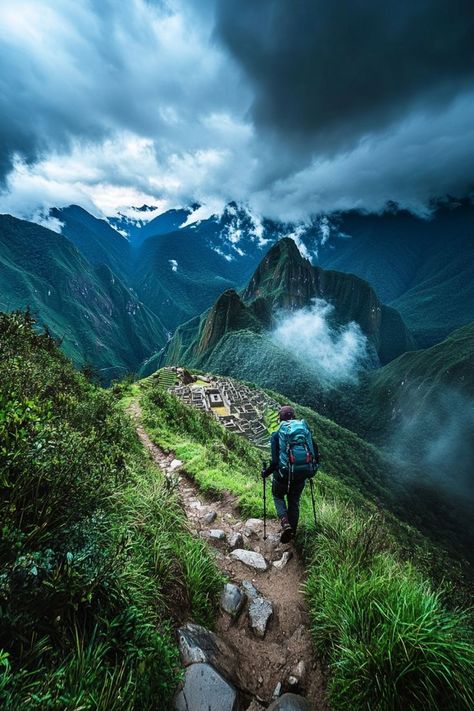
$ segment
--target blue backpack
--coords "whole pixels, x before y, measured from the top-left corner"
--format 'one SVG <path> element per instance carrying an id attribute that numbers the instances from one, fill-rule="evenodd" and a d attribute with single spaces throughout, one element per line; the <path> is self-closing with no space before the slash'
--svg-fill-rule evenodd
<path id="1" fill-rule="evenodd" d="M 313 445 L 313 440 L 308 426 L 305 420 L 292 419 L 292 420 L 282 422 L 279 428 L 279 471 L 282 478 L 288 477 L 288 487 L 293 480 L 304 480 L 313 476 L 318 466 L 318 454 Z"/>

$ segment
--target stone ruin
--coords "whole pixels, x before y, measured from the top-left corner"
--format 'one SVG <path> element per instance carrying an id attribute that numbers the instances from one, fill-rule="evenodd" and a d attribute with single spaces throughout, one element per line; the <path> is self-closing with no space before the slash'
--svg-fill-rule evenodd
<path id="1" fill-rule="evenodd" d="M 225 377 L 216 377 L 208 375 L 194 375 L 185 369 L 172 367 L 160 371 L 159 382 L 171 392 L 186 404 L 213 415 L 227 429 L 238 434 L 245 436 L 258 446 L 268 446 L 270 433 L 265 423 L 264 416 L 267 411 L 277 411 L 281 405 L 272 398 L 260 391 Z"/>

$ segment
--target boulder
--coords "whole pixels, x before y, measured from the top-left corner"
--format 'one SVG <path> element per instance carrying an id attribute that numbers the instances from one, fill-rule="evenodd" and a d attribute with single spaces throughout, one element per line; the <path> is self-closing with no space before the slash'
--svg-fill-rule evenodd
<path id="1" fill-rule="evenodd" d="M 210 539 L 222 541 L 225 540 L 226 536 L 225 532 L 223 530 L 219 529 L 211 529 L 208 534 Z"/>
<path id="2" fill-rule="evenodd" d="M 277 699 L 268 707 L 268 711 L 313 711 L 313 708 L 309 702 L 303 697 L 299 695 L 291 693 L 286 693 Z"/>
<path id="3" fill-rule="evenodd" d="M 245 602 L 245 597 L 244 595 L 238 586 L 232 583 L 227 583 L 224 587 L 220 600 L 221 608 L 227 613 L 233 617 L 237 617 L 241 610 Z"/>
<path id="4" fill-rule="evenodd" d="M 229 537 L 228 541 L 230 549 L 233 550 L 237 548 L 242 548 L 244 542 L 242 534 L 238 532 L 235 532 Z"/>
<path id="5" fill-rule="evenodd" d="M 261 596 L 260 593 L 250 580 L 244 580 L 242 583 L 242 587 L 249 600 L 251 600 L 257 597 Z"/>
<path id="6" fill-rule="evenodd" d="M 170 472 L 170 473 L 174 471 L 183 465 L 182 461 L 178 459 L 173 459 L 169 465 L 168 468 L 168 472 Z"/>
<path id="7" fill-rule="evenodd" d="M 202 523 L 205 525 L 209 525 L 213 523 L 217 516 L 217 513 L 214 511 L 210 511 L 204 515 L 202 519 Z"/>
<path id="8" fill-rule="evenodd" d="M 266 571 L 268 567 L 264 557 L 259 553 L 253 551 L 249 551 L 244 549 L 236 549 L 231 552 L 230 556 L 235 560 L 237 560 L 241 562 L 247 566 L 260 571 Z"/>
<path id="9" fill-rule="evenodd" d="M 270 618 L 273 614 L 273 606 L 271 601 L 262 597 L 257 597 L 250 601 L 248 613 L 250 625 L 253 632 L 260 638 L 264 638 Z"/>
<path id="10" fill-rule="evenodd" d="M 238 687 L 242 687 L 242 683 L 237 651 L 229 642 L 222 639 L 214 633 L 199 625 L 193 623 L 189 623 L 178 629 L 178 640 L 180 653 L 183 666 L 187 667 L 194 664 L 202 663 L 209 664 Z"/>
<path id="11" fill-rule="evenodd" d="M 208 664 L 202 663 L 196 663 L 186 668 L 184 679 L 174 701 L 174 711 L 237 711 L 238 705 L 238 696 L 235 687 L 228 682 L 212 667 Z"/>

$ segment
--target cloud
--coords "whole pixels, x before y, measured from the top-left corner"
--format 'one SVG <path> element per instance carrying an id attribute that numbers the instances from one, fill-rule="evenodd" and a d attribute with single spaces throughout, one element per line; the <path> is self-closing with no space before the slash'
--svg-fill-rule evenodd
<path id="1" fill-rule="evenodd" d="M 392 460 L 397 462 L 397 470 L 400 475 L 411 481 L 419 480 L 429 483 L 465 505 L 474 505 L 474 484 L 472 464 L 474 457 L 474 401 L 458 390 L 446 387 L 430 392 L 423 388 L 417 388 L 409 392 L 404 392 L 396 407 L 398 415 L 397 426 L 389 436 L 388 447 Z"/>
<path id="2" fill-rule="evenodd" d="M 412 3 L 389 2 L 381 3 L 377 0 L 332 2 L 328 0 L 293 0 L 272 0 L 256 3 L 252 0 L 225 0 L 217 5 L 217 32 L 238 62 L 254 89 L 252 112 L 258 127 L 273 130 L 307 150 L 309 140 L 325 153 L 351 144 L 353 139 L 389 124 L 421 101 L 438 108 L 472 82 L 474 77 L 474 54 L 472 50 L 472 37 L 474 33 L 474 14 L 471 0 L 456 0 L 454 7 L 441 0 L 417 0 Z"/>
<path id="3" fill-rule="evenodd" d="M 341 327 L 336 327 L 332 322 L 334 307 L 322 299 L 315 299 L 311 307 L 301 309 L 295 312 L 281 312 L 276 320 L 278 324 L 270 334 L 274 343 L 287 351 L 313 373 L 320 386 L 329 387 L 344 383 L 355 382 L 360 371 L 367 366 L 369 359 L 368 342 L 357 323 L 351 322 Z"/>
<path id="4" fill-rule="evenodd" d="M 130 205 L 151 204 L 163 209 L 198 203 L 202 214 L 220 211 L 231 199 L 249 206 L 258 226 L 261 216 L 304 221 L 316 213 L 351 208 L 380 212 L 388 200 L 424 215 L 431 199 L 449 194 L 461 197 L 473 188 L 474 131 L 470 118 L 474 109 L 474 54 L 471 49 L 474 17 L 470 0 L 457 0 L 454 8 L 439 0 L 417 0 L 412 3 L 348 2 L 267 0 L 257 3 L 246 0 L 131 0 L 123 4 L 108 0 L 61 0 L 19 0 L 0 4 L 0 180 L 0 209 L 28 217 L 51 206 L 77 202 L 96 214 L 114 214 Z"/>

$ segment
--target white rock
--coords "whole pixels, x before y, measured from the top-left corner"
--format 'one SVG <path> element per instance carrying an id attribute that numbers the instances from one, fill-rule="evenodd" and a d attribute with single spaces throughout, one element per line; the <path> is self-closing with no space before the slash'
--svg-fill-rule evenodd
<path id="1" fill-rule="evenodd" d="M 245 522 L 245 527 L 253 531 L 257 532 L 263 529 L 263 522 L 261 519 L 251 518 Z"/>
<path id="2" fill-rule="evenodd" d="M 173 459 L 170 464 L 168 468 L 168 471 L 171 472 L 177 469 L 183 465 L 183 463 L 181 460 L 177 459 Z"/>
<path id="3" fill-rule="evenodd" d="M 230 556 L 235 560 L 237 560 L 248 566 L 257 570 L 266 571 L 268 566 L 266 561 L 264 557 L 259 553 L 242 549 L 236 549 L 231 552 Z"/>
<path id="4" fill-rule="evenodd" d="M 281 694 L 282 686 L 281 682 L 278 682 L 273 692 L 272 696 L 274 699 L 279 697 Z"/>
<path id="5" fill-rule="evenodd" d="M 249 600 L 251 600 L 261 596 L 260 592 L 257 589 L 250 580 L 244 580 L 242 583 L 242 587 Z"/>
<path id="6" fill-rule="evenodd" d="M 291 551 L 286 551 L 279 560 L 273 562 L 273 566 L 278 569 L 282 569 L 288 562 L 293 556 L 293 555 Z"/>

